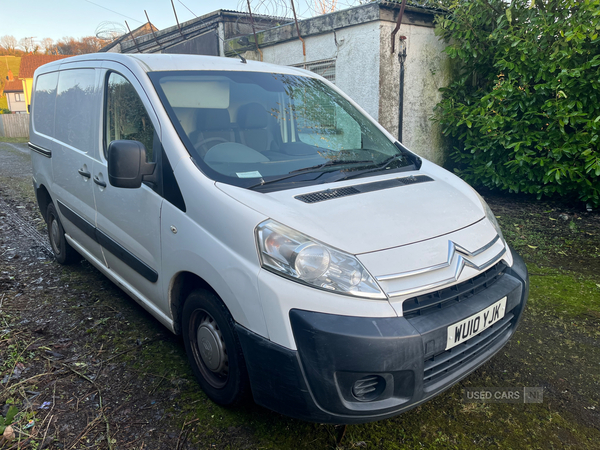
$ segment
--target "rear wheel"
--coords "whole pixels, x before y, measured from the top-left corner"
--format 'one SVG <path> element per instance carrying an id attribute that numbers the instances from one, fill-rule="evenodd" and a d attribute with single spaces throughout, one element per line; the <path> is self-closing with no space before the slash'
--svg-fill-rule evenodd
<path id="1" fill-rule="evenodd" d="M 237 335 L 234 329 L 234 321 L 224 304 L 214 293 L 203 290 L 195 290 L 187 297 L 182 313 L 182 326 L 184 342 L 190 363 L 200 385 L 210 399 L 219 404 L 226 406 L 238 403 L 245 399 L 249 391 L 249 383 L 244 359 Z"/>
<path id="2" fill-rule="evenodd" d="M 57 261 L 61 264 L 70 264 L 77 261 L 78 257 L 78 253 L 69 245 L 65 238 L 64 231 L 56 210 L 54 204 L 50 203 L 48 206 L 46 214 L 49 239 L 53 253 Z"/>

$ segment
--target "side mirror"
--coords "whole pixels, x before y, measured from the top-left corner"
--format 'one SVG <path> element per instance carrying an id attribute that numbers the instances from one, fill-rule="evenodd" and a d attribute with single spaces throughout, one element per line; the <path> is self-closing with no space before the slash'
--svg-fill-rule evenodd
<path id="1" fill-rule="evenodd" d="M 153 174 L 157 164 L 146 162 L 146 150 L 144 146 L 141 142 L 130 140 L 115 140 L 110 143 L 107 150 L 108 156 L 108 176 L 109 182 L 112 186 L 120 188 L 139 188 L 143 180 Z"/>

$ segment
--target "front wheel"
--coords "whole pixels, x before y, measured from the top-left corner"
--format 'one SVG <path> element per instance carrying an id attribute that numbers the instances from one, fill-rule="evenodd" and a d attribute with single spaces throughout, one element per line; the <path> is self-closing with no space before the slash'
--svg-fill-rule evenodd
<path id="1" fill-rule="evenodd" d="M 237 335 L 234 329 L 234 321 L 226 307 L 216 295 L 204 290 L 195 290 L 187 298 L 182 311 L 182 326 L 184 343 L 192 369 L 200 385 L 210 399 L 219 404 L 225 406 L 236 404 L 245 399 L 249 391 L 249 383 L 244 359 Z"/>
<path id="2" fill-rule="evenodd" d="M 66 240 L 63 228 L 59 218 L 55 207 L 53 203 L 49 203 L 46 214 L 49 239 L 53 253 L 57 261 L 61 264 L 70 264 L 76 261 L 78 257 L 77 253 L 69 244 Z"/>

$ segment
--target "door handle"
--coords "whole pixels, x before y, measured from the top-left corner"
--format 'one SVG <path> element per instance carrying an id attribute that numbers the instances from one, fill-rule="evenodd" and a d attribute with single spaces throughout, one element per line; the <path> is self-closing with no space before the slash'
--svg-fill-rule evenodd
<path id="1" fill-rule="evenodd" d="M 107 186 L 106 182 L 102 181 L 96 176 L 94 176 L 93 181 L 98 185 L 105 188 Z"/>
<path id="2" fill-rule="evenodd" d="M 91 176 L 90 172 L 84 171 L 82 168 L 78 170 L 78 173 L 82 176 L 89 179 Z"/>

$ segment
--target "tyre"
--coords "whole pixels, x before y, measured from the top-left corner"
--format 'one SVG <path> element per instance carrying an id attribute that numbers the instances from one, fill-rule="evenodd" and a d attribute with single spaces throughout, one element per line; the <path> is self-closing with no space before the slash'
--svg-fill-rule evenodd
<path id="1" fill-rule="evenodd" d="M 224 304 L 214 293 L 203 290 L 195 290 L 187 298 L 182 311 L 182 332 L 186 351 L 194 373 L 201 387 L 210 399 L 216 403 L 225 406 L 231 406 L 242 402 L 248 397 L 249 389 L 249 382 L 245 362 L 237 334 L 234 329 L 234 321 Z"/>
<path id="2" fill-rule="evenodd" d="M 46 216 L 49 239 L 53 253 L 57 261 L 61 264 L 70 264 L 77 261 L 79 257 L 78 253 L 69 245 L 65 238 L 64 231 L 56 210 L 54 204 L 50 203 L 48 206 Z"/>

